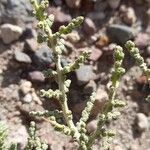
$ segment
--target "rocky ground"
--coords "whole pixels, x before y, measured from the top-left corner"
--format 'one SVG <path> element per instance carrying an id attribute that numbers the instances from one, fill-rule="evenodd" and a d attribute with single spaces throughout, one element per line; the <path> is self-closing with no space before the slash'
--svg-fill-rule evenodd
<path id="1" fill-rule="evenodd" d="M 50 5 L 46 12 L 55 14 L 55 22 L 52 30 L 56 31 L 60 25 L 67 24 L 73 18 L 80 15 L 84 15 L 85 19 L 82 27 L 68 35 L 64 36 L 66 49 L 63 55 L 62 63 L 64 66 L 69 62 L 73 61 L 78 57 L 79 53 L 85 49 L 91 49 L 91 55 L 88 61 L 78 70 L 68 76 L 72 81 L 69 96 L 69 107 L 73 112 L 75 122 L 79 119 L 81 112 L 86 103 L 86 98 L 91 94 L 92 90 L 97 90 L 96 102 L 87 127 L 89 133 L 95 129 L 96 123 L 96 115 L 107 98 L 107 94 L 110 74 L 113 62 L 112 57 L 113 49 L 116 44 L 122 45 L 129 39 L 133 40 L 140 49 L 140 53 L 144 58 L 150 68 L 150 0 L 60 0 L 50 0 Z M 32 110 L 52 110 L 59 107 L 57 103 L 40 97 L 40 89 L 57 88 L 53 79 L 45 79 L 42 73 L 43 70 L 49 68 L 55 68 L 50 50 L 44 45 L 39 45 L 36 41 L 37 33 L 36 26 L 36 22 L 31 15 L 31 7 L 28 0 L 1 0 L 0 3 L 0 105 L 0 120 L 4 122 L 9 128 L 9 142 L 17 142 L 19 150 L 23 149 L 28 137 L 27 129 L 30 121 L 34 119 L 37 123 L 38 134 L 42 139 L 46 139 L 49 145 L 49 149 L 56 150 L 71 150 L 76 149 L 70 139 L 54 131 L 50 124 L 40 119 L 33 118 L 28 114 Z M 120 119 L 110 124 L 109 128 L 116 130 L 118 134 L 115 138 L 110 150 L 150 150 L 150 105 L 144 100 L 150 92 L 146 78 L 142 74 L 141 70 L 135 65 L 134 61 L 125 50 L 126 56 L 124 61 L 124 65 L 126 72 L 121 80 L 120 86 L 117 93 L 119 98 L 127 101 L 127 106 L 122 111 L 122 115 Z M 93 148 L 93 150 L 98 149 L 98 143 Z"/>

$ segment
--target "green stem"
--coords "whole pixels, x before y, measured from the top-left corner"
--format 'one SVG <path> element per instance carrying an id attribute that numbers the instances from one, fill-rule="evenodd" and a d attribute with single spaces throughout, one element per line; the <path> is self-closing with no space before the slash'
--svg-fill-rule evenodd
<path id="1" fill-rule="evenodd" d="M 65 77 L 63 73 L 63 69 L 61 65 L 61 56 L 58 54 L 56 54 L 55 62 L 56 64 L 57 73 L 58 79 L 58 83 L 59 89 L 62 94 L 61 101 L 60 101 L 61 103 L 63 114 L 66 122 L 68 126 L 71 130 L 73 133 L 73 135 L 78 142 L 79 142 L 79 139 L 80 135 L 78 131 L 73 122 L 72 114 L 68 107 L 67 101 L 67 97 L 65 91 Z M 55 54 L 55 46 L 53 43 L 53 51 Z"/>
<path id="2" fill-rule="evenodd" d="M 105 106 L 104 105 L 104 109 L 102 111 L 102 115 L 104 114 L 105 117 L 109 111 L 110 113 L 110 110 L 112 106 L 111 102 L 115 99 L 116 91 L 117 88 L 119 84 L 120 83 L 116 80 L 117 81 L 112 82 L 112 89 L 110 86 L 109 95 L 109 99 Z M 102 128 L 105 124 L 107 120 L 105 119 L 104 118 L 101 122 L 101 119 L 98 123 L 97 128 L 94 133 L 90 136 L 88 144 L 88 147 L 91 147 L 97 137 L 101 134 L 101 130 Z"/>

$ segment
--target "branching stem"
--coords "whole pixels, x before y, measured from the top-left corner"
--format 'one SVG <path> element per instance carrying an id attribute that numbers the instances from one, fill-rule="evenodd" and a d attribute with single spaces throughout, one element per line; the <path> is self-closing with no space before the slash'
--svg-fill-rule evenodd
<path id="1" fill-rule="evenodd" d="M 79 136 L 80 136 L 78 131 L 73 122 L 73 119 L 72 114 L 68 107 L 67 100 L 67 98 L 65 90 L 65 75 L 63 73 L 63 69 L 61 65 L 61 57 L 58 53 L 58 55 L 56 55 L 55 60 L 57 72 L 58 79 L 58 83 L 59 89 L 62 94 L 61 101 L 60 101 L 61 103 L 63 114 L 66 122 L 69 128 L 70 128 L 74 135 L 75 140 L 79 141 Z M 52 46 L 53 44 L 52 48 L 55 53 L 55 46 L 53 43 Z"/>

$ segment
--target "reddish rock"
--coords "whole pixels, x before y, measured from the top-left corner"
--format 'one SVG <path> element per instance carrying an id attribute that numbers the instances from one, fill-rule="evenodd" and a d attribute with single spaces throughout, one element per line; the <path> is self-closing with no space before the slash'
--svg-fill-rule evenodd
<path id="1" fill-rule="evenodd" d="M 148 119 L 146 115 L 142 113 L 138 113 L 136 116 L 136 120 L 137 126 L 139 131 L 142 132 L 148 129 L 149 128 L 149 124 Z"/>
<path id="2" fill-rule="evenodd" d="M 58 30 L 59 26 L 68 24 L 71 20 L 71 16 L 70 15 L 65 13 L 66 12 L 61 11 L 61 10 L 58 6 L 58 8 L 53 7 L 49 7 L 47 11 L 48 11 L 48 14 L 53 14 L 55 16 L 54 25 L 53 26 L 54 30 Z"/>
<path id="3" fill-rule="evenodd" d="M 143 75 L 139 77 L 136 79 L 136 80 L 138 84 L 143 85 L 147 84 L 148 82 L 147 77 Z"/>
<path id="4" fill-rule="evenodd" d="M 38 49 L 38 45 L 37 41 L 33 38 L 31 39 L 27 39 L 25 42 L 25 50 L 28 51 L 34 52 Z"/>
<path id="5" fill-rule="evenodd" d="M 140 48 L 144 48 L 148 46 L 150 42 L 150 38 L 148 34 L 144 33 L 139 33 L 135 39 L 135 41 L 134 41 L 136 46 Z"/>
<path id="6" fill-rule="evenodd" d="M 96 130 L 97 126 L 97 120 L 93 120 L 88 123 L 86 128 L 88 133 L 91 133 Z"/>
<path id="7" fill-rule="evenodd" d="M 108 98 L 107 92 L 102 88 L 98 88 L 97 92 L 96 93 L 96 100 L 93 107 L 92 111 L 91 115 L 92 113 L 92 116 L 97 116 L 98 112 L 100 112 L 102 108 L 104 105 L 104 104 Z"/>
<path id="8" fill-rule="evenodd" d="M 38 71 L 33 71 L 29 73 L 29 77 L 31 81 L 36 82 L 44 82 L 45 80 L 45 78 L 42 72 Z"/>
<path id="9" fill-rule="evenodd" d="M 99 49 L 93 46 L 91 49 L 91 51 L 90 60 L 95 61 L 96 61 L 102 56 L 103 52 Z"/>

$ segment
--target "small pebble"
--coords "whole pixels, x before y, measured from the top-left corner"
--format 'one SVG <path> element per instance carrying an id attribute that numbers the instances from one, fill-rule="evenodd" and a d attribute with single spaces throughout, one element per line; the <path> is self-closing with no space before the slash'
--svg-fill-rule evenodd
<path id="1" fill-rule="evenodd" d="M 25 80 L 21 80 L 20 87 L 21 92 L 25 95 L 31 91 L 32 87 L 32 83 L 29 81 Z"/>
<path id="2" fill-rule="evenodd" d="M 93 120 L 88 123 L 86 128 L 88 133 L 91 133 L 96 130 L 97 126 L 97 120 Z"/>
<path id="3" fill-rule="evenodd" d="M 30 64 L 32 61 L 30 57 L 26 54 L 20 51 L 16 50 L 14 53 L 15 60 L 19 62 L 24 63 Z"/>
<path id="4" fill-rule="evenodd" d="M 146 115 L 142 113 L 138 113 L 136 116 L 136 120 L 137 122 L 136 121 L 138 129 L 140 132 L 146 131 L 149 127 L 149 124 L 148 119 Z"/>
<path id="5" fill-rule="evenodd" d="M 97 116 L 97 115 L 102 108 L 104 104 L 106 101 L 107 99 L 108 101 L 108 94 L 107 93 L 103 88 L 99 87 L 97 90 L 96 94 L 96 98 L 92 111 L 92 115 Z"/>
<path id="6" fill-rule="evenodd" d="M 5 44 L 9 44 L 14 41 L 18 40 L 21 35 L 22 35 L 23 31 L 24 30 L 20 27 L 15 25 L 9 24 L 4 24 L 0 27 L 1 29 L 1 35 L 2 39 Z"/>
<path id="7" fill-rule="evenodd" d="M 23 102 L 28 103 L 32 102 L 32 95 L 30 93 L 26 94 L 23 98 Z"/>
<path id="8" fill-rule="evenodd" d="M 97 46 L 95 47 L 101 48 L 108 45 L 109 41 L 109 39 L 107 35 L 101 35 L 98 39 L 95 44 Z"/>
<path id="9" fill-rule="evenodd" d="M 131 25 L 136 22 L 137 19 L 133 8 L 132 7 L 128 7 L 127 9 L 127 7 L 123 5 L 120 9 L 121 11 L 121 17 L 124 23 L 128 25 Z"/>
<path id="10" fill-rule="evenodd" d="M 67 35 L 67 39 L 72 43 L 77 43 L 80 39 L 79 33 L 76 31 L 74 31 L 72 32 Z"/>
<path id="11" fill-rule="evenodd" d="M 83 26 L 84 31 L 89 35 L 91 35 L 95 33 L 96 31 L 96 27 L 93 21 L 89 18 L 85 18 Z"/>
<path id="12" fill-rule="evenodd" d="M 29 72 L 29 76 L 30 80 L 37 83 L 40 82 L 44 82 L 45 80 L 45 78 L 42 72 L 38 71 L 31 71 L 33 72 Z"/>
<path id="13" fill-rule="evenodd" d="M 102 56 L 103 52 L 99 49 L 93 46 L 92 48 L 91 46 L 91 51 L 90 58 L 89 59 L 93 61 L 96 61 Z"/>
<path id="14" fill-rule="evenodd" d="M 38 49 L 38 45 L 37 41 L 33 38 L 31 39 L 27 39 L 25 42 L 25 46 L 24 46 L 26 51 L 34 52 Z"/>
<path id="15" fill-rule="evenodd" d="M 107 1 L 109 5 L 112 9 L 117 9 L 120 3 L 120 0 L 107 0 Z"/>
<path id="16" fill-rule="evenodd" d="M 121 146 L 117 145 L 115 146 L 114 146 L 113 150 L 124 150 Z"/>
<path id="17" fill-rule="evenodd" d="M 53 28 L 54 31 L 57 31 L 60 26 L 63 25 L 64 25 L 68 24 L 71 20 L 72 19 L 70 14 L 68 14 L 63 11 L 61 11 L 63 10 L 59 8 L 61 7 L 49 7 L 47 10 L 48 14 L 53 14 L 55 17 Z"/>
<path id="18" fill-rule="evenodd" d="M 94 74 L 93 71 L 92 66 L 88 65 L 82 65 L 80 68 L 75 71 L 77 78 L 79 86 L 80 85 L 88 83 L 90 80 L 94 78 Z"/>
<path id="19" fill-rule="evenodd" d="M 142 49 L 147 47 L 150 43 L 150 39 L 149 34 L 143 33 L 139 33 L 136 37 L 134 43 L 135 41 L 135 45 L 139 48 Z"/>

